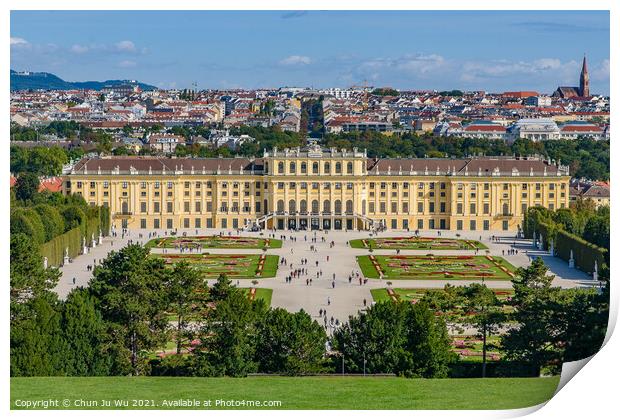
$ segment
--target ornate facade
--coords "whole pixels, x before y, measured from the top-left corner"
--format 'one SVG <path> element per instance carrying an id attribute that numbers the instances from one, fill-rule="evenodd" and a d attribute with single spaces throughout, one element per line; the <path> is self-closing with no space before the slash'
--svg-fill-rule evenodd
<path id="1" fill-rule="evenodd" d="M 539 205 L 552 209 L 569 207 L 569 172 L 567 167 L 535 158 L 480 157 L 459 159 L 409 158 L 368 159 L 365 152 L 330 149 L 326 150 L 316 146 L 305 149 L 288 149 L 265 152 L 263 158 L 206 158 L 120 157 L 86 158 L 78 162 L 64 175 L 63 192 L 81 194 L 89 204 L 109 206 L 114 225 L 134 229 L 240 229 L 255 226 L 280 229 L 368 229 L 381 226 L 390 229 L 427 229 L 517 231 L 527 207 Z"/>

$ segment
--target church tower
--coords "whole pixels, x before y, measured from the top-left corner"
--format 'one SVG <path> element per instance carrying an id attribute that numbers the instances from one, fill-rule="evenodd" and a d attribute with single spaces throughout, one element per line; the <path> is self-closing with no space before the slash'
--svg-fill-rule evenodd
<path id="1" fill-rule="evenodd" d="M 587 67 L 586 56 L 584 55 L 580 79 L 579 94 L 583 97 L 589 97 L 590 95 L 589 80 L 589 76 Z"/>

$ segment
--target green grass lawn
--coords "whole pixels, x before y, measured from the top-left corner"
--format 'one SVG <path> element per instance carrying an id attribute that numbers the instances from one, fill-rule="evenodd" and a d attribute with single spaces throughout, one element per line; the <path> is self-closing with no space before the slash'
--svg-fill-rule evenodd
<path id="1" fill-rule="evenodd" d="M 224 273 L 230 278 L 263 278 L 274 277 L 277 271 L 279 259 L 278 255 L 265 255 L 265 260 L 262 271 L 257 274 L 257 272 L 262 255 L 256 254 L 249 254 L 245 255 L 235 254 L 191 254 L 152 254 L 154 258 L 163 258 L 167 264 L 174 264 L 181 261 L 184 261 L 197 268 L 203 272 L 205 277 L 210 279 L 217 278 L 220 274 Z"/>
<path id="2" fill-rule="evenodd" d="M 271 302 L 273 291 L 273 289 L 261 288 L 256 288 L 255 299 L 255 300 L 262 299 L 268 307 L 271 306 Z M 247 295 L 250 296 L 250 292 L 251 288 L 242 288 Z"/>
<path id="3" fill-rule="evenodd" d="M 253 249 L 272 248 L 282 248 L 282 240 L 276 239 L 255 237 L 225 236 L 212 235 L 210 236 L 165 237 L 154 238 L 147 242 L 146 247 L 153 248 L 178 248 L 182 246 L 190 248 L 196 248 L 199 246 L 203 248 Z"/>
<path id="4" fill-rule="evenodd" d="M 383 272 L 383 279 L 400 280 L 482 280 L 512 280 L 511 276 L 499 267 L 503 267 L 510 272 L 514 273 L 516 268 L 504 259 L 500 257 L 492 257 L 493 261 L 488 260 L 486 256 L 449 256 L 437 255 L 433 256 L 409 255 L 363 255 L 356 258 L 364 276 L 370 278 L 380 278 L 379 272 L 373 263 L 373 257 Z"/>
<path id="5" fill-rule="evenodd" d="M 462 250 L 487 249 L 487 246 L 476 240 L 449 238 L 440 238 L 406 236 L 408 237 L 397 237 L 377 238 L 359 239 L 351 240 L 349 245 L 353 248 L 393 249 L 428 250 Z"/>
<path id="6" fill-rule="evenodd" d="M 101 400 L 123 400 L 128 402 L 128 409 L 166 409 L 162 402 L 181 399 L 211 400 L 213 405 L 202 409 L 216 409 L 227 408 L 215 406 L 217 400 L 281 401 L 280 409 L 511 409 L 527 407 L 542 403 L 551 398 L 557 386 L 560 377 L 530 378 L 444 379 L 410 379 L 391 377 L 334 377 L 274 377 L 218 378 L 120 377 L 85 377 L 11 378 L 10 409 L 18 409 L 16 401 L 26 401 L 57 399 L 62 409 L 63 399 L 68 401 L 69 408 L 77 409 L 74 404 L 75 400 L 97 401 L 99 406 L 86 408 L 101 409 Z M 132 407 L 133 400 L 145 400 L 154 405 L 147 407 Z M 257 408 L 245 405 L 236 409 Z"/>

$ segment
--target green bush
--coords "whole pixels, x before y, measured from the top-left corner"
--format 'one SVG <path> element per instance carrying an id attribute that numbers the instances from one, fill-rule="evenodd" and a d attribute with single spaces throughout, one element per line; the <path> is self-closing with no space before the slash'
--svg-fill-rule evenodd
<path id="1" fill-rule="evenodd" d="M 45 230 L 45 241 L 48 241 L 57 236 L 65 232 L 65 222 L 59 211 L 53 206 L 45 204 L 41 204 L 34 207 L 33 209 L 39 214 Z"/>
<path id="2" fill-rule="evenodd" d="M 79 207 L 75 205 L 71 205 L 62 210 L 62 215 L 65 221 L 65 228 L 67 231 L 82 225 L 83 221 L 85 220 L 86 216 L 85 212 Z"/>
<path id="3" fill-rule="evenodd" d="M 46 238 L 45 228 L 38 213 L 32 209 L 19 208 L 14 210 L 11 214 L 10 230 L 11 234 L 22 233 L 32 238 L 38 243 L 44 243 Z"/>

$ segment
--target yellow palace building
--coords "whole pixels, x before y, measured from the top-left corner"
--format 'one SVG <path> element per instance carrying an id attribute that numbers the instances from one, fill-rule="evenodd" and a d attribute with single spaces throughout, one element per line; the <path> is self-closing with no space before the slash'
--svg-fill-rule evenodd
<path id="1" fill-rule="evenodd" d="M 569 207 L 569 168 L 537 158 L 478 157 L 457 159 L 437 158 L 368 158 L 366 152 L 311 147 L 266 151 L 262 158 L 184 158 L 119 156 L 82 159 L 64 174 L 63 193 L 80 194 L 92 205 L 109 206 L 114 226 L 135 229 L 237 229 L 254 227 L 284 229 L 309 229 L 362 230 L 380 227 L 388 229 L 425 229 L 518 231 L 527 207 L 539 205 L 552 209 Z"/>

